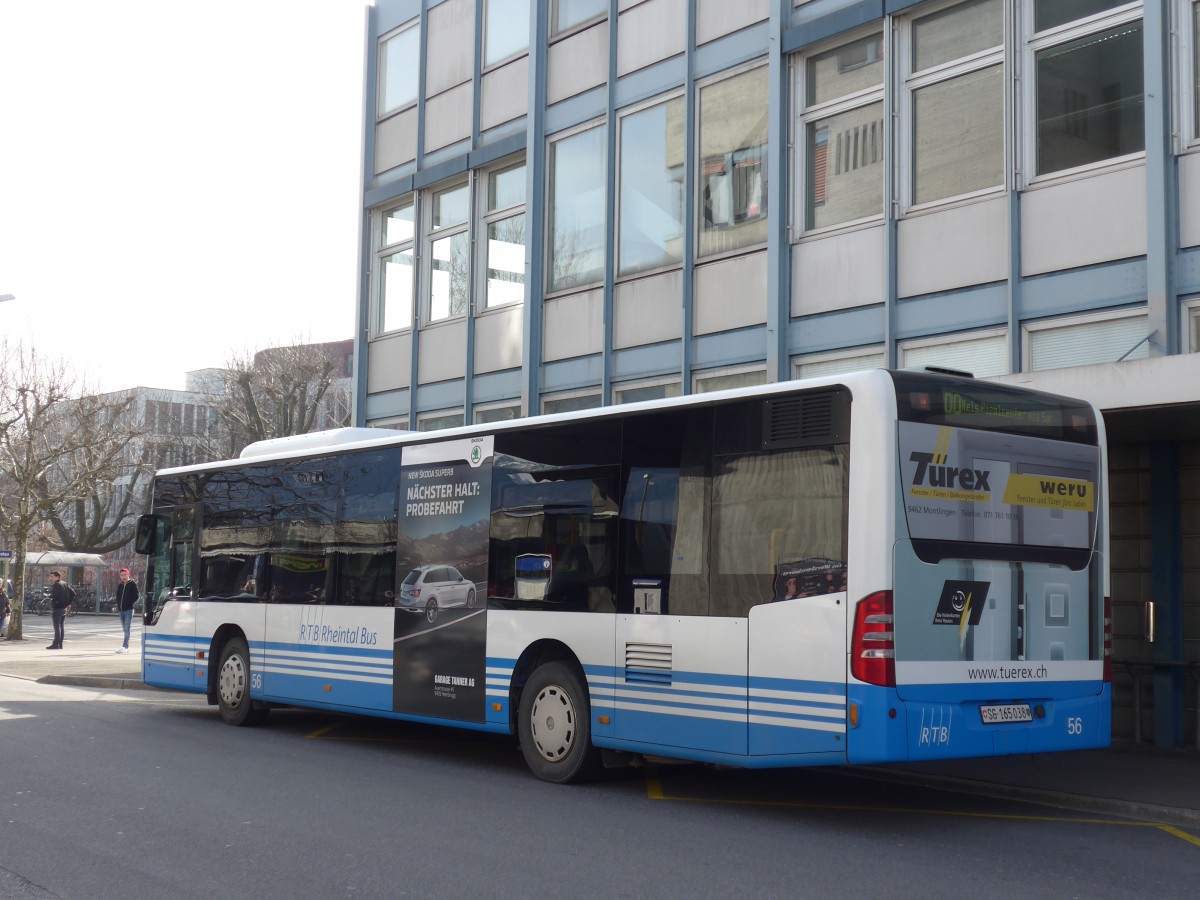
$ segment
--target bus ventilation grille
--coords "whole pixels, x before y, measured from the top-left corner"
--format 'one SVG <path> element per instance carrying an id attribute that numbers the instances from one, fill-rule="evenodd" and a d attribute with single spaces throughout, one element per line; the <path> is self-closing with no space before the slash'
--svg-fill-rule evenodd
<path id="1" fill-rule="evenodd" d="M 625 682 L 667 685 L 672 683 L 672 645 L 639 643 L 627 643 L 625 651 Z"/>
<path id="2" fill-rule="evenodd" d="M 769 400 L 764 402 L 764 449 L 782 449 L 841 442 L 845 440 L 841 404 L 835 392 L 823 392 Z"/>

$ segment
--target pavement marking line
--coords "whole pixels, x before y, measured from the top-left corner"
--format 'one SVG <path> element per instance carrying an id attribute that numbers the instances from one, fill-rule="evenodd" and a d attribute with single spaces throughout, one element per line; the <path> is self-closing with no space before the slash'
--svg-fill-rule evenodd
<path id="1" fill-rule="evenodd" d="M 1159 825 L 1155 826 L 1161 830 L 1185 841 L 1200 847 L 1200 838 L 1187 833 L 1173 826 L 1165 825 Z"/>
<path id="2" fill-rule="evenodd" d="M 1035 822 L 1155 828 L 1200 847 L 1200 839 L 1177 828 L 1159 823 L 1130 820 L 1119 820 L 973 812 L 844 804 L 826 804 L 795 801 L 769 801 L 677 796 L 667 795 L 658 776 L 648 775 L 646 781 L 647 796 L 649 800 L 681 802 L 805 809 L 821 811 L 853 812 L 903 813 L 937 816 Z"/>
<path id="3" fill-rule="evenodd" d="M 310 739 L 322 738 L 330 732 L 343 726 L 346 723 L 343 721 L 336 721 L 325 726 L 305 736 Z"/>

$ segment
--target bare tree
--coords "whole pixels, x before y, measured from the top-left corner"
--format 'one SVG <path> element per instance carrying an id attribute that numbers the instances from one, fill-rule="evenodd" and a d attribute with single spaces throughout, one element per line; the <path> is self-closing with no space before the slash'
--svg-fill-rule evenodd
<path id="1" fill-rule="evenodd" d="M 234 436 L 231 449 L 235 453 L 246 445 L 255 441 L 307 433 L 321 427 L 334 427 L 349 424 L 349 404 L 332 395 L 347 390 L 340 386 L 344 365 L 339 356 L 349 342 L 334 344 L 295 344 L 256 352 L 236 355 L 228 362 L 224 395 L 209 395 L 207 400 L 219 413 Z"/>
<path id="2" fill-rule="evenodd" d="M 6 531 L 13 544 L 14 606 L 9 639 L 22 638 L 21 616 L 25 586 L 25 562 L 29 540 L 36 530 L 66 507 L 95 493 L 97 484 L 109 482 L 119 473 L 126 440 L 113 431 L 112 409 L 101 409 L 94 399 L 79 399 L 83 387 L 62 361 L 41 356 L 33 346 L 0 344 L 0 530 Z"/>
<path id="3" fill-rule="evenodd" d="M 118 484 L 107 481 L 97 483 L 89 496 L 75 498 L 58 510 L 48 513 L 48 523 L 53 530 L 49 540 L 51 547 L 70 552 L 102 554 L 117 550 L 129 543 L 133 534 L 133 517 L 142 512 L 147 493 L 143 488 L 152 473 L 148 446 L 143 445 L 137 459 L 130 461 L 128 457 L 121 461 L 117 474 Z M 114 437 L 124 432 L 126 441 L 136 436 L 136 428 L 131 421 L 122 422 L 118 414 L 124 410 L 113 409 L 114 419 L 111 429 Z M 98 450 L 90 445 L 83 453 L 94 454 Z"/>

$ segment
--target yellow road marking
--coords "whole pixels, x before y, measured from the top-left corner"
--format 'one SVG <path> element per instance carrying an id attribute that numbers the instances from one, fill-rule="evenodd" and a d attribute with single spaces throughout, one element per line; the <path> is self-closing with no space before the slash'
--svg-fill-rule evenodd
<path id="1" fill-rule="evenodd" d="M 1159 829 L 1165 832 L 1200 847 L 1200 838 L 1182 831 L 1172 826 L 1166 825 L 1157 825 Z"/>
<path id="2" fill-rule="evenodd" d="M 341 727 L 345 724 L 343 721 L 336 721 L 305 736 L 310 739 L 325 737 L 330 732 Z"/>
<path id="3" fill-rule="evenodd" d="M 1200 847 L 1200 838 L 1172 826 L 1151 822 L 1072 817 L 1011 814 L 845 804 L 833 804 L 796 801 L 767 801 L 757 800 L 677 796 L 669 795 L 664 791 L 661 780 L 656 776 L 648 775 L 646 781 L 647 796 L 649 800 L 663 801 L 805 809 L 822 811 L 912 814 L 949 817 L 1056 823 L 1154 828 Z"/>

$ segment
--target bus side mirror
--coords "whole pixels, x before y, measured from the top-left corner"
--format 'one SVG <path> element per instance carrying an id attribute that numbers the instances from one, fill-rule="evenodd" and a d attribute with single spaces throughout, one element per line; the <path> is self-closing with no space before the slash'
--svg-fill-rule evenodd
<path id="1" fill-rule="evenodd" d="M 158 525 L 165 517 L 148 514 L 139 517 L 136 528 L 135 541 L 135 551 L 139 554 L 152 556 L 158 549 L 157 543 Z"/>

